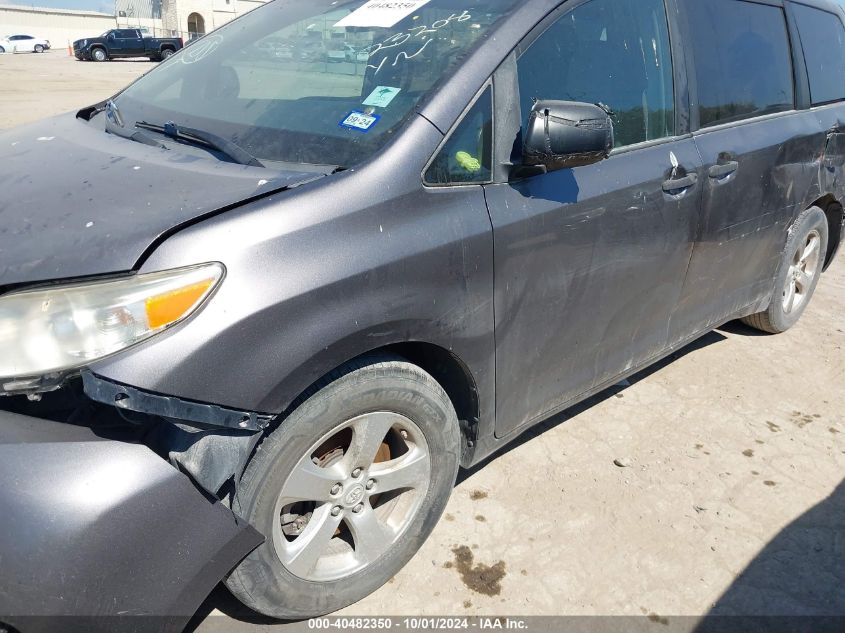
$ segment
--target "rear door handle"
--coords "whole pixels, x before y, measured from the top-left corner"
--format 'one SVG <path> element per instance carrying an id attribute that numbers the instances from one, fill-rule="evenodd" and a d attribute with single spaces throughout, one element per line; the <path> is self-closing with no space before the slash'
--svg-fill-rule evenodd
<path id="1" fill-rule="evenodd" d="M 739 168 L 739 163 L 736 161 L 729 161 L 713 165 L 709 170 L 709 176 L 714 179 L 722 179 L 736 172 Z"/>
<path id="2" fill-rule="evenodd" d="M 686 190 L 693 187 L 697 182 L 697 175 L 694 171 L 683 176 L 665 181 L 662 186 L 664 192 L 675 195 L 681 193 Z"/>

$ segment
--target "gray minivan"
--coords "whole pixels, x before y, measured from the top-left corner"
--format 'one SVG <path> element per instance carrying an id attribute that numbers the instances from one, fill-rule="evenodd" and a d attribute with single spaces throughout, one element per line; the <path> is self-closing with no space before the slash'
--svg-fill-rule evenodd
<path id="1" fill-rule="evenodd" d="M 797 322 L 842 240 L 845 178 L 845 12 L 831 0 L 420 0 L 389 3 L 360 0 L 274 0 L 195 42 L 106 102 L 0 135 L 0 429 L 0 620 L 27 633 L 43 623 L 24 616 L 150 614 L 170 616 L 177 630 L 221 579 L 245 605 L 274 618 L 300 618 L 331 612 L 367 596 L 399 571 L 429 535 L 445 507 L 460 467 L 471 467 L 530 427 L 672 353 L 728 320 L 739 319 L 767 333 L 782 332 Z M 366 50 L 368 59 L 267 58 L 263 40 Z M 117 630 L 124 620 L 94 618 L 84 630 Z"/>

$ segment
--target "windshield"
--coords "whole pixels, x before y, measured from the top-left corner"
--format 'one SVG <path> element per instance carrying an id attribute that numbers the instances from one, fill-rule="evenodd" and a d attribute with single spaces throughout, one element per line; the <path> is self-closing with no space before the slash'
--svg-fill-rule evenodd
<path id="1" fill-rule="evenodd" d="M 162 126 L 165 122 L 215 133 L 262 160 L 352 167 L 376 154 L 412 114 L 416 105 L 445 77 L 519 0 L 421 0 L 390 3 L 360 0 L 274 0 L 197 41 L 128 88 L 115 100 L 127 127 L 141 121 Z"/>

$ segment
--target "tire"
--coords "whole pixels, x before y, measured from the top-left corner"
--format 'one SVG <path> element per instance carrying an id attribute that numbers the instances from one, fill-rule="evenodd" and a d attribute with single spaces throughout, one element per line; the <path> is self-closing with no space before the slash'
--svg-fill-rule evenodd
<path id="1" fill-rule="evenodd" d="M 230 591 L 245 605 L 264 615 L 282 619 L 310 618 L 334 612 L 367 596 L 392 578 L 417 552 L 439 520 L 453 488 L 459 467 L 460 433 L 455 411 L 446 393 L 429 374 L 399 358 L 391 356 L 355 362 L 335 372 L 317 388 L 284 421 L 263 440 L 247 468 L 232 503 L 233 510 L 267 536 L 266 542 L 248 556 L 225 580 Z M 288 501 L 314 495 L 313 489 L 297 494 L 294 482 L 317 481 L 318 494 L 329 501 L 287 505 Z M 414 486 L 402 486 L 399 480 L 391 479 L 385 463 L 406 482 L 413 478 Z M 316 562 L 302 562 L 306 551 L 322 553 Z M 362 459 L 356 459 L 357 446 L 371 439 Z M 304 544 L 322 542 L 324 547 L 310 550 L 297 544 L 305 536 Z M 319 473 L 318 479 L 305 479 L 303 474 Z M 288 552 L 303 551 L 299 559 Z M 374 461 L 368 456 L 378 446 Z M 381 522 L 390 517 L 392 526 Z M 355 468 L 364 468 L 355 478 Z M 323 542 L 313 535 L 323 533 Z"/>
<path id="2" fill-rule="evenodd" d="M 173 55 L 175 51 L 169 48 L 166 48 L 162 50 L 160 57 L 163 61 L 167 59 Z"/>
<path id="3" fill-rule="evenodd" d="M 35 45 L 34 48 L 34 52 L 37 53 L 43 53 L 45 49 L 44 48 L 42 45 Z"/>
<path id="4" fill-rule="evenodd" d="M 827 250 L 829 231 L 827 219 L 823 211 L 817 207 L 810 207 L 797 218 L 789 235 L 782 259 L 775 278 L 775 286 L 771 303 L 766 311 L 743 318 L 744 323 L 765 333 L 778 334 L 787 331 L 797 323 L 806 309 L 814 293 L 821 275 Z"/>
<path id="5" fill-rule="evenodd" d="M 101 48 L 94 48 L 91 52 L 91 59 L 96 62 L 103 62 L 108 61 L 109 57 L 105 50 Z"/>
<path id="6" fill-rule="evenodd" d="M 0 54 L 2 54 L 6 52 L 4 47 L 0 46 Z"/>

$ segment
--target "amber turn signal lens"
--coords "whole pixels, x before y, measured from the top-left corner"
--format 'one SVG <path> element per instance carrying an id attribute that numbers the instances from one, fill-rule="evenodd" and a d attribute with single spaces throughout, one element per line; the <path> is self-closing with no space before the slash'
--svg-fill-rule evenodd
<path id="1" fill-rule="evenodd" d="M 203 298 L 214 283 L 213 278 L 156 296 L 147 299 L 145 305 L 149 328 L 155 330 L 166 326 L 177 321 L 194 307 Z"/>

